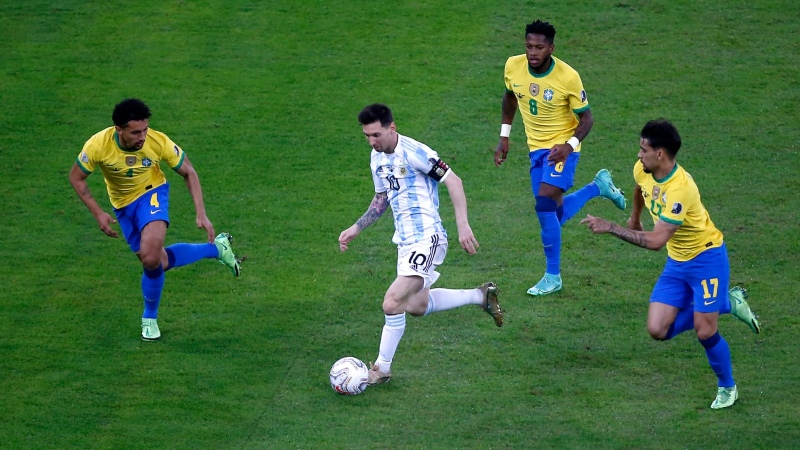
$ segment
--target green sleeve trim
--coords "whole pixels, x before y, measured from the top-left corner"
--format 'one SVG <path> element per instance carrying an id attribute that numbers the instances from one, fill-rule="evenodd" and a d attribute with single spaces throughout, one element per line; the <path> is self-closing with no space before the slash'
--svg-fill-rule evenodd
<path id="1" fill-rule="evenodd" d="M 176 166 L 172 168 L 173 170 L 177 172 L 181 167 L 184 161 L 184 159 L 186 154 L 184 151 L 181 156 L 180 160 Z"/>
<path id="2" fill-rule="evenodd" d="M 676 225 L 682 225 L 683 222 L 681 221 L 670 219 L 663 216 L 659 216 L 659 219 L 671 224 Z"/>
<path id="3" fill-rule="evenodd" d="M 75 161 L 78 166 L 82 171 L 88 175 L 92 174 L 92 172 L 85 168 L 79 158 L 80 157 L 76 157 Z"/>
<path id="4" fill-rule="evenodd" d="M 576 109 L 572 111 L 576 114 L 577 114 L 581 113 L 590 109 L 590 105 L 586 105 L 586 106 L 579 109 Z"/>

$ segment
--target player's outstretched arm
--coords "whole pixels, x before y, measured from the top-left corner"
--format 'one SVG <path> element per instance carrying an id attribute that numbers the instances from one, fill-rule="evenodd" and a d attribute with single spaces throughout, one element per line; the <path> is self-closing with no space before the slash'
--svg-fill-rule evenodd
<path id="1" fill-rule="evenodd" d="M 109 225 L 116 223 L 116 220 L 103 210 L 95 200 L 91 194 L 86 181 L 89 175 L 82 171 L 76 162 L 74 163 L 69 175 L 69 181 L 80 198 L 90 211 L 96 220 L 101 231 L 108 236 L 116 238 L 119 233 Z"/>
<path id="2" fill-rule="evenodd" d="M 348 243 L 358 236 L 362 230 L 373 223 L 378 220 L 389 207 L 388 196 L 387 192 L 376 193 L 367 211 L 350 227 L 340 233 L 339 240 L 340 249 L 343 253 L 348 247 Z"/>
<path id="3" fill-rule="evenodd" d="M 506 90 L 502 100 L 501 115 L 501 124 L 509 126 L 509 134 L 510 132 L 510 125 L 512 124 L 518 105 L 518 100 L 512 91 Z M 506 159 L 509 148 L 509 140 L 508 136 L 503 136 L 503 128 L 501 125 L 501 134 L 500 139 L 494 154 L 494 161 L 496 166 L 500 166 Z"/>
<path id="4" fill-rule="evenodd" d="M 641 188 L 638 184 L 635 185 L 633 196 L 633 205 L 631 215 L 627 222 L 627 227 L 632 230 L 636 230 L 643 231 L 644 229 L 641 220 L 641 215 L 644 209 L 644 201 Z"/>
<path id="5" fill-rule="evenodd" d="M 579 223 L 584 224 L 594 233 L 599 234 L 610 233 L 622 240 L 644 248 L 658 251 L 665 245 L 678 229 L 681 225 L 670 224 L 660 219 L 652 231 L 641 231 L 623 227 L 619 225 L 598 217 L 587 215 L 588 216 Z"/>
<path id="6" fill-rule="evenodd" d="M 451 169 L 442 182 L 447 187 L 450 198 L 453 203 L 460 244 L 468 254 L 475 254 L 479 245 L 474 235 L 468 222 L 467 203 L 462 181 Z"/>
<path id="7" fill-rule="evenodd" d="M 207 233 L 208 242 L 214 242 L 215 236 L 214 228 L 207 216 L 204 205 L 202 190 L 199 178 L 188 157 L 185 155 L 183 163 L 176 172 L 184 178 L 187 188 L 192 198 L 195 207 L 196 215 L 196 224 L 198 228 L 204 229 Z"/>

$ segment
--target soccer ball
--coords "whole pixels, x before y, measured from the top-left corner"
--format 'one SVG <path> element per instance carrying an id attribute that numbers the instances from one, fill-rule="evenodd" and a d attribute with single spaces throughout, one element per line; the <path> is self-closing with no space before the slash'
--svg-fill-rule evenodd
<path id="1" fill-rule="evenodd" d="M 344 395 L 356 395 L 361 393 L 366 389 L 368 381 L 368 367 L 364 362 L 354 357 L 344 357 L 335 362 L 332 367 L 329 374 L 331 386 L 337 393 Z"/>

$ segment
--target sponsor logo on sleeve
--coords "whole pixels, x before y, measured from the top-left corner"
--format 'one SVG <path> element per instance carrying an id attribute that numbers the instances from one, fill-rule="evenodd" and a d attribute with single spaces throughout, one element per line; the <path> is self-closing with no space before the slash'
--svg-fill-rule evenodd
<path id="1" fill-rule="evenodd" d="M 582 90 L 580 93 L 580 98 L 582 103 L 586 103 L 587 102 L 587 98 L 585 90 Z"/>
<path id="2" fill-rule="evenodd" d="M 180 152 L 181 152 L 180 148 L 176 145 L 174 145 L 174 151 L 176 155 L 176 156 L 180 156 Z"/>
<path id="3" fill-rule="evenodd" d="M 88 154 L 87 156 L 86 152 L 82 152 L 80 157 L 80 161 L 84 163 L 88 163 Z"/>
<path id="4" fill-rule="evenodd" d="M 671 211 L 672 214 L 679 214 L 682 210 L 682 204 L 679 202 L 677 202 L 673 204 Z"/>

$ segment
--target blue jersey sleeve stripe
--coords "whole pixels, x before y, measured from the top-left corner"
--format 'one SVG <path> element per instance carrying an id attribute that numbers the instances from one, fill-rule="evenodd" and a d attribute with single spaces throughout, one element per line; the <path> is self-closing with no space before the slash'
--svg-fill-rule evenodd
<path id="1" fill-rule="evenodd" d="M 78 166 L 83 172 L 87 174 L 87 175 L 93 173 L 84 167 L 79 158 L 80 157 L 76 157 L 75 161 Z"/>
<path id="2" fill-rule="evenodd" d="M 668 223 L 675 225 L 682 225 L 683 221 L 679 221 L 677 220 L 671 219 L 661 216 L 659 216 L 659 220 L 662 220 Z"/>
<path id="3" fill-rule="evenodd" d="M 183 163 L 186 154 L 184 151 L 181 155 L 181 157 L 178 163 L 175 167 L 171 168 L 175 171 L 178 171 L 181 167 Z"/>

